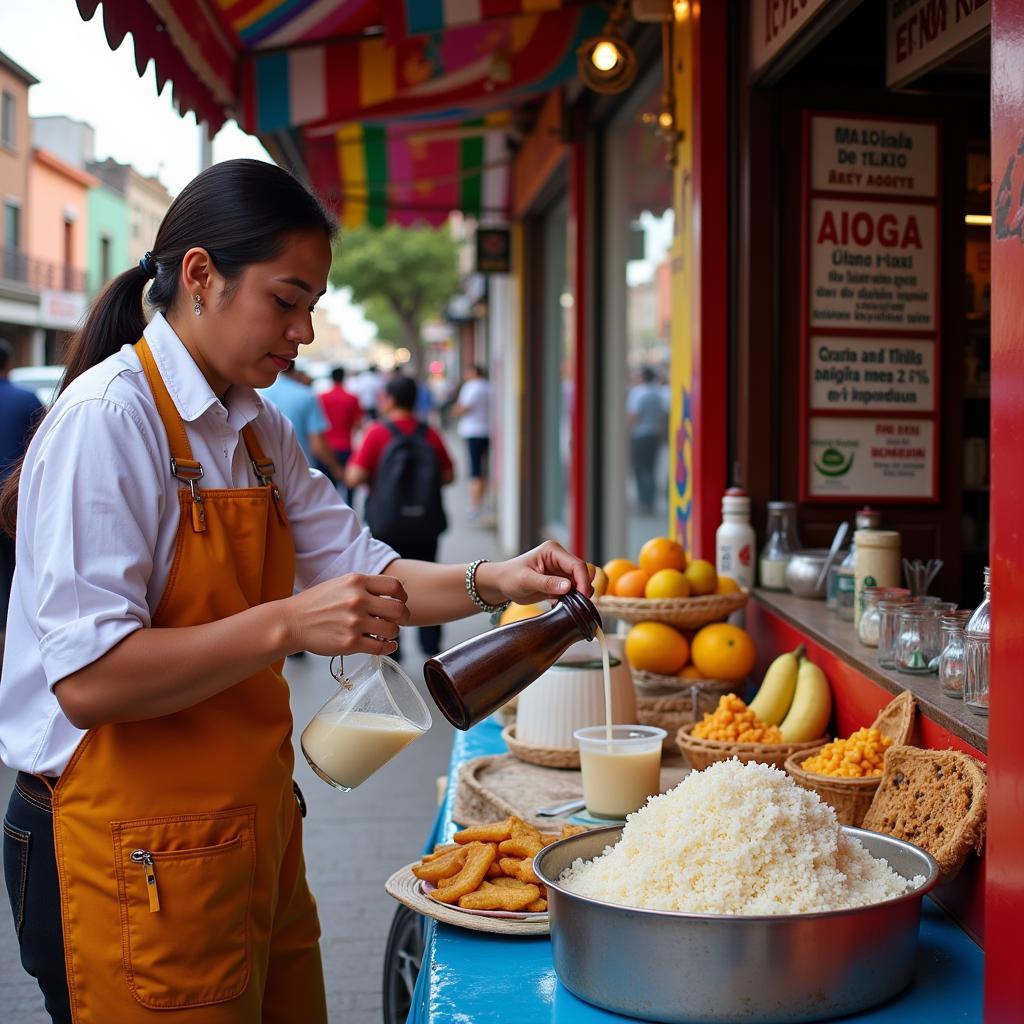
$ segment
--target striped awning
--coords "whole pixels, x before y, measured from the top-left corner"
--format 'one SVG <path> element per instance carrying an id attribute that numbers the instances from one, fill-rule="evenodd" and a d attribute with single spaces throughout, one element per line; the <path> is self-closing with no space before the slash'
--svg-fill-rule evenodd
<path id="1" fill-rule="evenodd" d="M 569 79 L 575 73 L 575 53 L 582 40 L 600 29 L 606 16 L 602 7 L 566 0 L 102 0 L 102 14 L 108 42 L 115 48 L 129 31 L 133 35 L 139 74 L 153 58 L 160 88 L 170 79 L 179 111 L 193 111 L 215 131 L 229 116 L 261 139 L 278 160 L 305 174 L 325 199 L 339 210 L 345 224 L 442 221 L 453 208 L 478 217 L 503 218 L 507 205 L 508 161 L 506 135 L 516 108 Z M 77 0 L 82 17 L 92 18 L 101 0 Z"/>

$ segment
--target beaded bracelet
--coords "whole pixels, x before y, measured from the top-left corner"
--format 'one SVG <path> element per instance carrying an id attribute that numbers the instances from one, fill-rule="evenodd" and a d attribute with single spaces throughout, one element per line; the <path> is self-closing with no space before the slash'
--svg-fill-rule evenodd
<path id="1" fill-rule="evenodd" d="M 511 602 L 510 600 L 494 605 L 489 604 L 483 600 L 477 589 L 475 581 L 476 571 L 481 564 L 490 560 L 481 557 L 468 565 L 465 574 L 465 582 L 466 590 L 470 598 L 477 607 L 488 614 L 494 614 L 503 611 Z"/>

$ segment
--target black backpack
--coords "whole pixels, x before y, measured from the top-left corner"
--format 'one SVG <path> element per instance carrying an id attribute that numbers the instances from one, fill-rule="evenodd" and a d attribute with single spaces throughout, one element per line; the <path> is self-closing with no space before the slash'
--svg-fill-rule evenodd
<path id="1" fill-rule="evenodd" d="M 436 451 L 427 439 L 427 427 L 421 421 L 412 434 L 405 434 L 392 421 L 384 420 L 384 424 L 393 435 L 383 453 L 373 479 L 365 510 L 366 522 L 375 536 L 395 542 L 434 542 L 447 527 L 441 494 L 442 489 L 440 460 Z"/>

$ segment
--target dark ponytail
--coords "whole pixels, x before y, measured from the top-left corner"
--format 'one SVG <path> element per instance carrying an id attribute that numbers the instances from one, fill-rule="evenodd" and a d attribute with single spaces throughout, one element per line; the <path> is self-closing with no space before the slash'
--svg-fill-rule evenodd
<path id="1" fill-rule="evenodd" d="M 319 230 L 332 239 L 337 226 L 315 196 L 295 177 L 275 164 L 240 158 L 213 165 L 190 182 L 169 207 L 160 226 L 147 263 L 156 270 L 145 301 L 153 309 L 166 313 L 179 294 L 182 259 L 191 248 L 206 249 L 217 269 L 229 284 L 237 280 L 249 265 L 270 261 L 280 254 L 292 233 Z M 151 275 L 139 265 L 113 279 L 93 305 L 81 329 L 70 339 L 60 393 L 83 373 L 141 337 L 147 322 L 143 306 L 143 293 Z M 0 490 L 0 527 L 13 537 L 16 525 L 18 488 L 22 462 L 17 463 Z"/>

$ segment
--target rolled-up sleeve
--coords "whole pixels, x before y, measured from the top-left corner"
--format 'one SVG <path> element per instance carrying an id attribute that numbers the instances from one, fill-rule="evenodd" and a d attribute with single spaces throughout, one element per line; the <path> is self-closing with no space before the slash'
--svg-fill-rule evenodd
<path id="1" fill-rule="evenodd" d="M 324 475 L 310 468 L 290 425 L 278 413 L 267 425 L 276 435 L 283 462 L 280 480 L 296 551 L 296 583 L 301 588 L 308 588 L 330 579 L 350 573 L 379 574 L 399 556 L 390 546 L 374 538 Z"/>
<path id="2" fill-rule="evenodd" d="M 36 632 L 46 679 L 51 689 L 64 678 L 99 659 L 133 631 L 151 625 L 147 594 L 164 495 L 154 450 L 146 440 L 143 426 L 127 408 L 108 399 L 91 399 L 64 409 L 58 421 L 48 428 L 20 490 L 18 557 L 31 560 L 35 592 L 24 595 Z"/>

